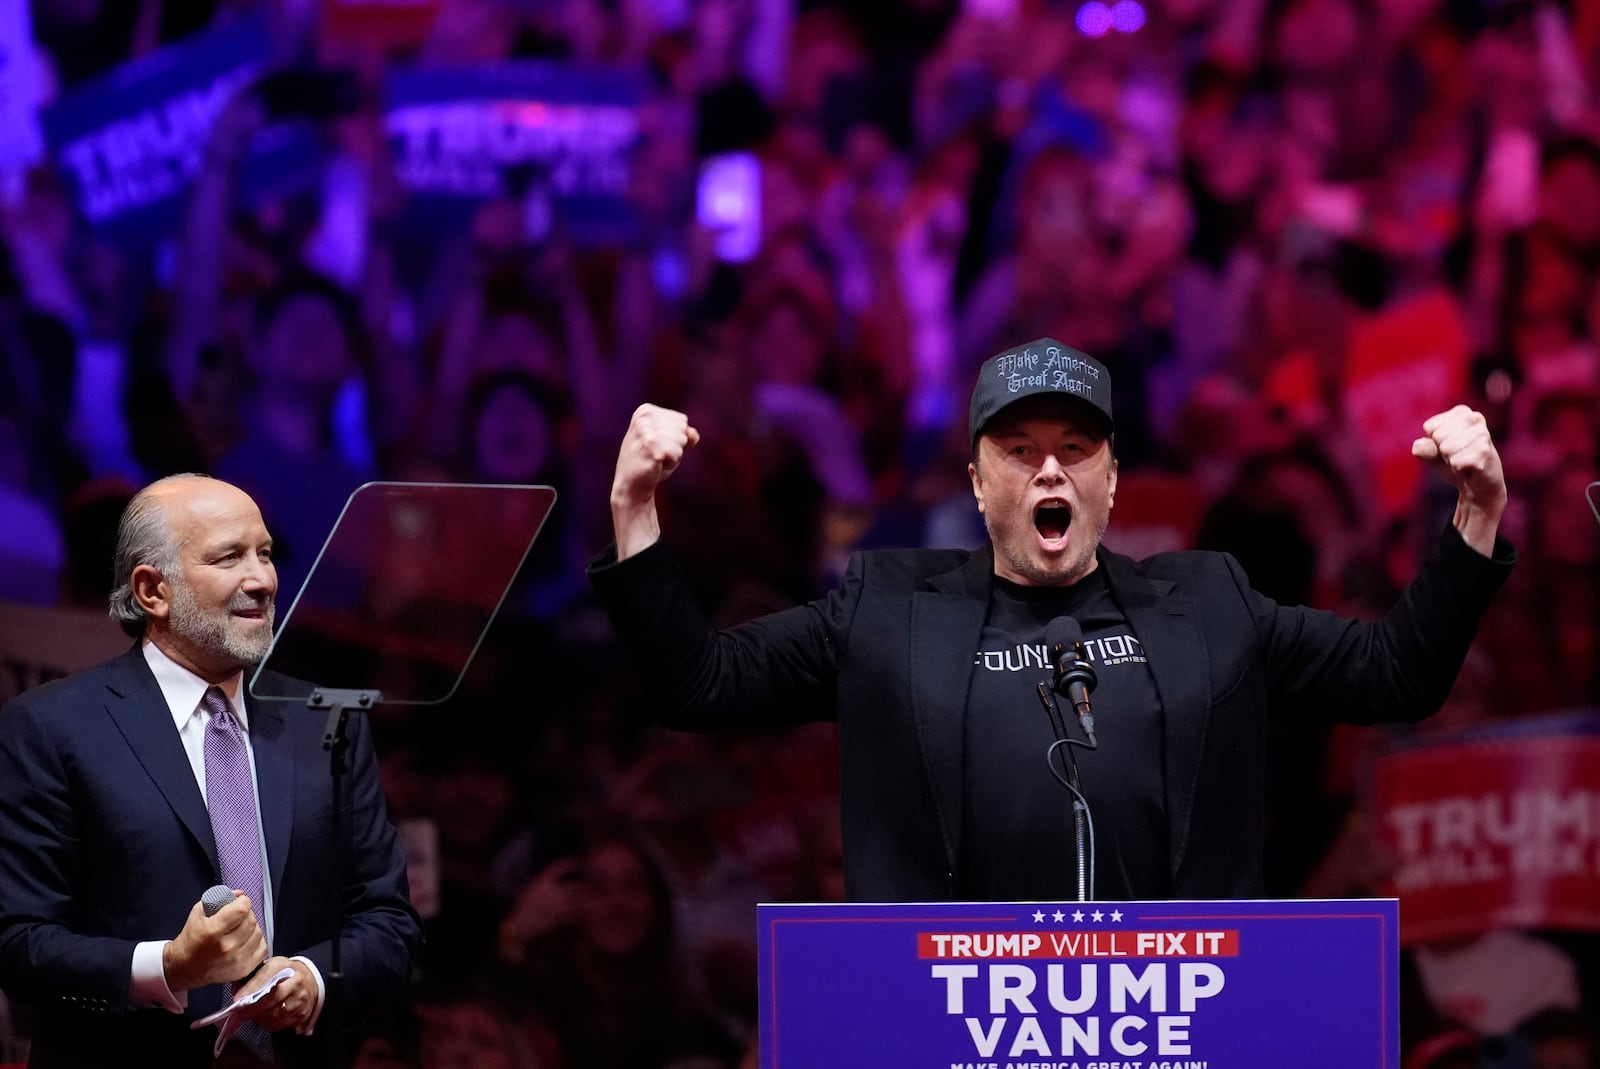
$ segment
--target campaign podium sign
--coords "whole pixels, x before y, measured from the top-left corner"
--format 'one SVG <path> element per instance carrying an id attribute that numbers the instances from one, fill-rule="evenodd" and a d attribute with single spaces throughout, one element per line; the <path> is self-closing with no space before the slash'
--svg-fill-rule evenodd
<path id="1" fill-rule="evenodd" d="M 1297 1064 L 1395 1069 L 1399 1065 L 1397 900 L 759 905 L 761 1069 L 866 1069 L 1214 1069 Z"/>

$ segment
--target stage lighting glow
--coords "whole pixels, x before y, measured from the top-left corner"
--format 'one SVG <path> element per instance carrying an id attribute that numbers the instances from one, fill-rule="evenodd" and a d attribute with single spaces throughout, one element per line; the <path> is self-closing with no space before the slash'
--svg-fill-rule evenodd
<path id="1" fill-rule="evenodd" d="M 1113 28 L 1122 33 L 1135 33 L 1144 27 L 1146 19 L 1145 8 L 1136 0 L 1119 0 L 1110 8 L 1110 18 Z"/>
<path id="2" fill-rule="evenodd" d="M 1085 35 L 1091 37 L 1102 37 L 1112 29 L 1112 14 L 1106 4 L 1095 1 L 1083 4 L 1078 10 L 1075 21 L 1078 29 Z"/>

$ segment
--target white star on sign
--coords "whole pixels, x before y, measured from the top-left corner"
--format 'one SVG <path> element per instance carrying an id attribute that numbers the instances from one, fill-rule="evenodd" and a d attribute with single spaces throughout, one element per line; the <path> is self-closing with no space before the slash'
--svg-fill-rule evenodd
<path id="1" fill-rule="evenodd" d="M 1081 910 L 1073 912 L 1072 917 L 1075 922 L 1080 923 L 1084 920 L 1084 913 Z"/>
<path id="2" fill-rule="evenodd" d="M 1043 922 L 1045 914 L 1041 911 L 1035 911 L 1033 915 L 1033 919 L 1036 923 Z"/>
<path id="3" fill-rule="evenodd" d="M 1053 913 L 1053 920 L 1058 923 L 1062 922 L 1065 919 L 1065 915 L 1062 911 L 1058 910 Z"/>
<path id="4" fill-rule="evenodd" d="M 1115 910 L 1110 915 L 1112 921 L 1119 922 L 1123 919 L 1123 913 L 1119 910 Z"/>
<path id="5" fill-rule="evenodd" d="M 1102 921 L 1104 917 L 1104 912 L 1097 910 L 1092 913 L 1091 918 L 1093 921 L 1097 923 Z"/>

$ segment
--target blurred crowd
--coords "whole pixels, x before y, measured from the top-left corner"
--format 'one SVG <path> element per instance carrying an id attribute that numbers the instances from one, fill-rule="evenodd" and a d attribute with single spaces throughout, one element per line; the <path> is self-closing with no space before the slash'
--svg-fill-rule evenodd
<path id="1" fill-rule="evenodd" d="M 1486 412 L 1507 466 L 1519 563 L 1438 726 L 1450 727 L 1600 704 L 1600 520 L 1585 492 L 1600 476 L 1600 3 L 1505 0 L 1154 0 L 1106 5 L 1026 0 L 443 0 L 420 44 L 388 57 L 333 46 L 316 33 L 317 0 L 32 0 L 33 27 L 47 100 L 190 34 L 265 7 L 286 52 L 359 73 L 360 105 L 318 124 L 329 155 L 318 182 L 277 198 L 241 197 L 238 165 L 268 116 L 249 86 L 225 104 L 210 132 L 172 241 L 132 256 L 79 219 L 61 173 L 46 161 L 10 173 L 0 220 L 0 600 L 104 608 L 116 517 L 136 486 L 173 471 L 209 471 L 251 492 L 273 530 L 286 608 L 350 491 L 369 478 L 553 484 L 561 497 L 462 687 L 446 706 L 376 714 L 389 802 L 417 862 L 428 936 L 411 1005 L 366 1040 L 358 1065 L 527 1069 L 707 1069 L 755 1064 L 755 902 L 841 897 L 831 727 L 699 739 L 651 728 L 650 681 L 630 678 L 582 576 L 586 558 L 609 541 L 609 473 L 632 408 L 643 399 L 685 410 L 703 438 L 667 488 L 666 534 L 713 618 L 726 625 L 824 591 L 853 549 L 881 545 L 979 545 L 986 539 L 966 481 L 965 403 L 977 363 L 1004 347 L 1047 334 L 1095 355 L 1113 369 L 1122 483 L 1107 543 L 1131 553 L 1196 546 L 1232 551 L 1265 594 L 1363 616 L 1383 611 L 1446 522 L 1454 500 L 1425 480 L 1388 482 L 1372 411 L 1433 389 Z M 380 107 L 383 62 L 460 67 L 529 58 L 627 67 L 646 79 L 628 195 L 640 225 L 625 244 L 583 245 L 517 191 L 483 202 L 460 232 L 422 240 L 407 232 Z M 1574 1069 L 1599 1065 L 1600 955 L 1589 936 L 1512 930 L 1405 955 L 1407 1069 L 1482 1065 Z M 1390 735 L 1298 724 L 1287 709 L 1272 749 L 1270 894 L 1314 897 L 1372 893 L 1384 873 L 1360 800 L 1364 769 Z M 753 256 L 731 257 L 703 206 L 705 164 L 732 155 L 756 176 Z"/>

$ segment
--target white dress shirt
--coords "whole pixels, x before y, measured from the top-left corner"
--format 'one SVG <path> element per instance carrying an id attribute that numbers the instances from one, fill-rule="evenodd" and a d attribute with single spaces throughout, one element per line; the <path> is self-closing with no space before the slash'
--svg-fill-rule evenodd
<path id="1" fill-rule="evenodd" d="M 167 704 L 201 794 L 205 798 L 204 734 L 210 717 L 200 703 L 211 685 L 167 656 L 158 646 L 146 639 L 141 649 Z M 133 955 L 129 1003 L 135 1007 L 163 1008 L 179 1014 L 187 1007 L 187 992 L 173 993 L 167 985 L 162 962 L 163 950 L 169 939 L 138 942 Z M 245 736 L 250 759 L 257 817 L 257 837 L 263 885 L 259 912 L 271 957 L 274 934 L 271 875 L 260 818 L 260 787 L 255 774 L 253 746 L 250 740 L 249 716 L 244 703 L 243 672 L 216 685 L 223 691 Z M 317 1006 L 303 1032 L 308 1035 L 320 1014 L 325 994 L 324 980 L 313 961 L 297 955 L 293 960 L 304 962 L 315 977 L 317 988 Z"/>

